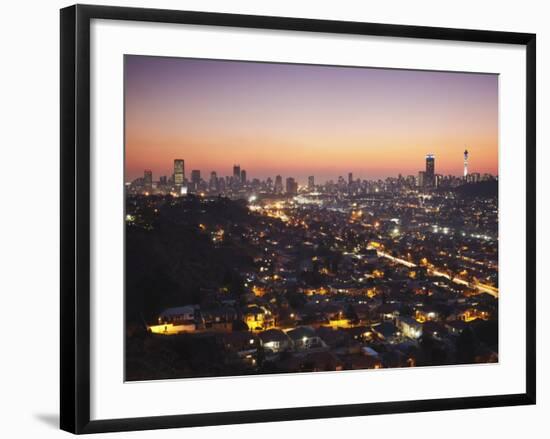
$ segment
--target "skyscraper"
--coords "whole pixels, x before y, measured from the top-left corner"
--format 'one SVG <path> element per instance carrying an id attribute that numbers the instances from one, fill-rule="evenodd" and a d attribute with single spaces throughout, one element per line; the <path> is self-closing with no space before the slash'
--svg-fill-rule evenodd
<path id="1" fill-rule="evenodd" d="M 152 190 L 152 171 L 148 169 L 147 168 L 144 172 L 144 191 L 150 193 Z"/>
<path id="2" fill-rule="evenodd" d="M 425 187 L 426 181 L 426 172 L 424 171 L 419 171 L 417 181 L 417 186 L 421 188 Z"/>
<path id="3" fill-rule="evenodd" d="M 298 185 L 294 178 L 290 177 L 289 176 L 286 180 L 286 193 L 292 195 L 296 195 L 297 193 Z"/>
<path id="4" fill-rule="evenodd" d="M 217 191 L 218 189 L 218 182 L 217 173 L 214 171 L 212 171 L 210 177 L 209 185 L 209 189 L 212 191 Z"/>
<path id="5" fill-rule="evenodd" d="M 465 178 L 468 176 L 468 151 L 467 148 L 464 152 L 464 174 L 463 174 Z"/>
<path id="6" fill-rule="evenodd" d="M 279 175 L 278 174 L 275 178 L 274 188 L 274 192 L 278 194 L 280 194 L 283 192 L 282 177 Z"/>
<path id="7" fill-rule="evenodd" d="M 346 183 L 345 179 L 341 176 L 339 176 L 337 182 L 339 190 L 343 190 L 342 191 L 346 188 Z"/>
<path id="8" fill-rule="evenodd" d="M 233 168 L 233 176 L 236 181 L 240 181 L 241 177 L 241 174 L 240 165 L 234 165 Z"/>
<path id="9" fill-rule="evenodd" d="M 180 188 L 183 184 L 185 176 L 184 169 L 184 160 L 182 159 L 175 159 L 174 162 L 174 184 Z"/>
<path id="10" fill-rule="evenodd" d="M 350 187 L 353 183 L 353 176 L 352 172 L 349 172 L 348 175 L 348 184 Z"/>
<path id="11" fill-rule="evenodd" d="M 426 164 L 425 179 L 424 186 L 427 187 L 434 187 L 435 185 L 435 158 L 433 154 L 427 154 L 426 157 Z"/>
<path id="12" fill-rule="evenodd" d="M 309 176 L 308 179 L 308 189 L 309 191 L 313 191 L 315 187 L 314 176 Z"/>
<path id="13" fill-rule="evenodd" d="M 191 173 L 191 181 L 195 189 L 197 189 L 200 183 L 201 179 L 201 177 L 200 170 L 192 170 Z"/>
<path id="14" fill-rule="evenodd" d="M 241 172 L 240 165 L 233 165 L 233 174 L 231 178 L 231 187 L 234 189 L 238 189 L 241 185 Z"/>
<path id="15" fill-rule="evenodd" d="M 240 172 L 240 178 L 241 182 L 243 185 L 246 184 L 247 179 L 247 175 L 246 170 L 242 169 Z"/>

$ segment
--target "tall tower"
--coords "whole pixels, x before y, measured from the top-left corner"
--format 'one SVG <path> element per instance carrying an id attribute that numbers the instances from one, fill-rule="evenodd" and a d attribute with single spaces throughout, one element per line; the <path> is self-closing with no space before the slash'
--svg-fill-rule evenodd
<path id="1" fill-rule="evenodd" d="M 308 179 L 308 189 L 309 191 L 313 191 L 315 188 L 315 181 L 314 176 L 309 176 Z"/>
<path id="2" fill-rule="evenodd" d="M 425 179 L 424 186 L 433 187 L 435 182 L 435 159 L 434 154 L 427 154 L 426 157 L 426 162 Z"/>
<path id="3" fill-rule="evenodd" d="M 240 165 L 233 165 L 233 176 L 236 181 L 240 181 L 241 179 L 241 172 Z"/>
<path id="4" fill-rule="evenodd" d="M 282 176 L 278 175 L 275 178 L 274 188 L 274 192 L 278 194 L 282 193 L 283 189 L 282 178 Z"/>
<path id="5" fill-rule="evenodd" d="M 185 176 L 184 167 L 184 160 L 182 159 L 175 159 L 174 162 L 174 184 L 180 188 L 183 184 Z"/>
<path id="6" fill-rule="evenodd" d="M 200 184 L 201 180 L 201 175 L 200 170 L 192 170 L 191 173 L 191 181 L 196 187 Z"/>
<path id="7" fill-rule="evenodd" d="M 468 153 L 467 148 L 464 152 L 464 177 L 466 178 L 468 175 Z"/>
<path id="8" fill-rule="evenodd" d="M 298 185 L 296 181 L 293 177 L 288 177 L 286 180 L 286 192 L 287 194 L 296 195 L 297 193 Z"/>
<path id="9" fill-rule="evenodd" d="M 209 189 L 212 190 L 217 191 L 218 189 L 218 182 L 217 173 L 214 171 L 212 171 L 210 177 L 209 185 Z"/>
<path id="10" fill-rule="evenodd" d="M 150 169 L 146 169 L 145 171 L 144 169 L 144 190 L 149 193 L 152 191 L 152 172 Z"/>

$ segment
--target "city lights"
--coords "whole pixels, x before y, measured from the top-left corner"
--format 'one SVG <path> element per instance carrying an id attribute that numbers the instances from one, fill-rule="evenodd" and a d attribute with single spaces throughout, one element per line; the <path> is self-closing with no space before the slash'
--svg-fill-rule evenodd
<path id="1" fill-rule="evenodd" d="M 188 263 L 184 257 L 186 246 L 174 258 L 173 273 L 185 270 L 186 281 L 195 277 L 195 271 L 209 272 L 203 287 L 188 293 L 184 308 L 175 290 L 173 307 L 150 319 L 147 332 L 162 339 L 183 337 L 191 343 L 213 338 L 210 355 L 221 355 L 227 362 L 247 373 L 269 367 L 294 370 L 290 359 L 300 365 L 322 351 L 335 361 L 334 370 L 349 368 L 414 367 L 429 363 L 423 358 L 422 341 L 429 337 L 455 362 L 456 344 L 464 325 L 494 324 L 498 306 L 498 197 L 458 196 L 464 185 L 475 189 L 475 184 L 496 186 L 497 177 L 488 176 L 476 183 L 470 171 L 467 178 L 436 175 L 436 157 L 428 153 L 424 170 L 415 176 L 373 181 L 341 177 L 323 182 L 310 175 L 307 185 L 298 184 L 293 177 L 253 178 L 237 164 L 229 177 L 212 170 L 209 181 L 202 180 L 200 169 L 193 170 L 190 181 L 185 176 L 182 158 L 174 161 L 174 177 L 156 180 L 148 169 L 145 178 L 125 185 L 128 203 L 125 219 L 129 232 L 143 230 L 150 234 L 168 233 L 161 243 L 184 242 L 194 247 Z M 486 357 L 492 361 L 498 357 L 495 343 Z M 190 244 L 194 232 L 209 239 Z M 388 360 L 393 354 L 403 359 L 396 365 Z M 203 255 L 212 254 L 212 261 Z"/>
<path id="2" fill-rule="evenodd" d="M 484 74 L 225 61 L 127 55 L 125 59 L 124 212 L 121 218 L 124 229 L 125 376 L 129 380 L 144 380 L 469 364 L 499 361 L 499 244 L 498 75 Z"/>

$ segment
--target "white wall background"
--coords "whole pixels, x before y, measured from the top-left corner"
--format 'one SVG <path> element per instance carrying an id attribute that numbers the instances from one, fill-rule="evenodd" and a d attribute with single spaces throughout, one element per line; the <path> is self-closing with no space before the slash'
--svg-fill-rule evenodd
<path id="1" fill-rule="evenodd" d="M 71 3 L 51 0 L 45 1 L 8 2 L 2 9 L 0 48 L 2 64 L 0 71 L 0 299 L 0 434 L 5 437 L 59 437 L 66 434 L 58 430 L 58 378 L 59 194 L 59 114 L 59 28 L 58 9 Z M 238 437 L 256 435 L 266 438 L 315 436 L 321 438 L 355 434 L 371 436 L 441 438 L 499 436 L 511 437 L 549 429 L 544 415 L 550 410 L 550 386 L 542 371 L 548 364 L 548 349 L 543 349 L 549 326 L 543 315 L 547 303 L 543 294 L 550 284 L 542 275 L 550 259 L 542 253 L 550 243 L 549 235 L 541 225 L 550 220 L 548 201 L 550 185 L 542 171 L 550 166 L 550 154 L 540 146 L 549 142 L 549 129 L 543 122 L 550 118 L 550 29 L 548 25 L 549 9 L 543 1 L 464 0 L 457 2 L 392 0 L 372 2 L 360 1 L 234 0 L 230 2 L 221 0 L 93 1 L 89 3 L 271 15 L 515 31 L 537 33 L 538 57 L 538 195 L 538 339 L 539 365 L 537 406 L 321 420 L 149 432 L 124 433 L 133 437 L 181 437 L 182 433 L 198 438 L 214 438 L 221 434 Z"/>

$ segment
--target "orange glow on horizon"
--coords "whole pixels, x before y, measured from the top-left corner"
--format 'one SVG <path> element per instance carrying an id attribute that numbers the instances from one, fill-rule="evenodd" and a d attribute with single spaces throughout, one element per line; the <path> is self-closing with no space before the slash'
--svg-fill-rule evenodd
<path id="1" fill-rule="evenodd" d="M 126 182 L 143 175 L 143 169 L 151 169 L 155 178 L 172 175 L 174 158 L 185 159 L 185 174 L 189 178 L 192 169 L 198 169 L 206 180 L 213 170 L 220 176 L 232 175 L 232 164 L 238 164 L 247 171 L 248 178 L 296 177 L 301 184 L 306 183 L 308 175 L 314 175 L 319 183 L 352 172 L 354 178 L 369 179 L 413 175 L 425 169 L 425 154 L 435 153 L 435 170 L 437 174 L 462 176 L 463 150 L 469 149 L 469 172 L 498 174 L 498 77 L 494 75 L 356 68 L 345 68 L 241 62 L 129 57 L 125 73 L 125 124 Z"/>

